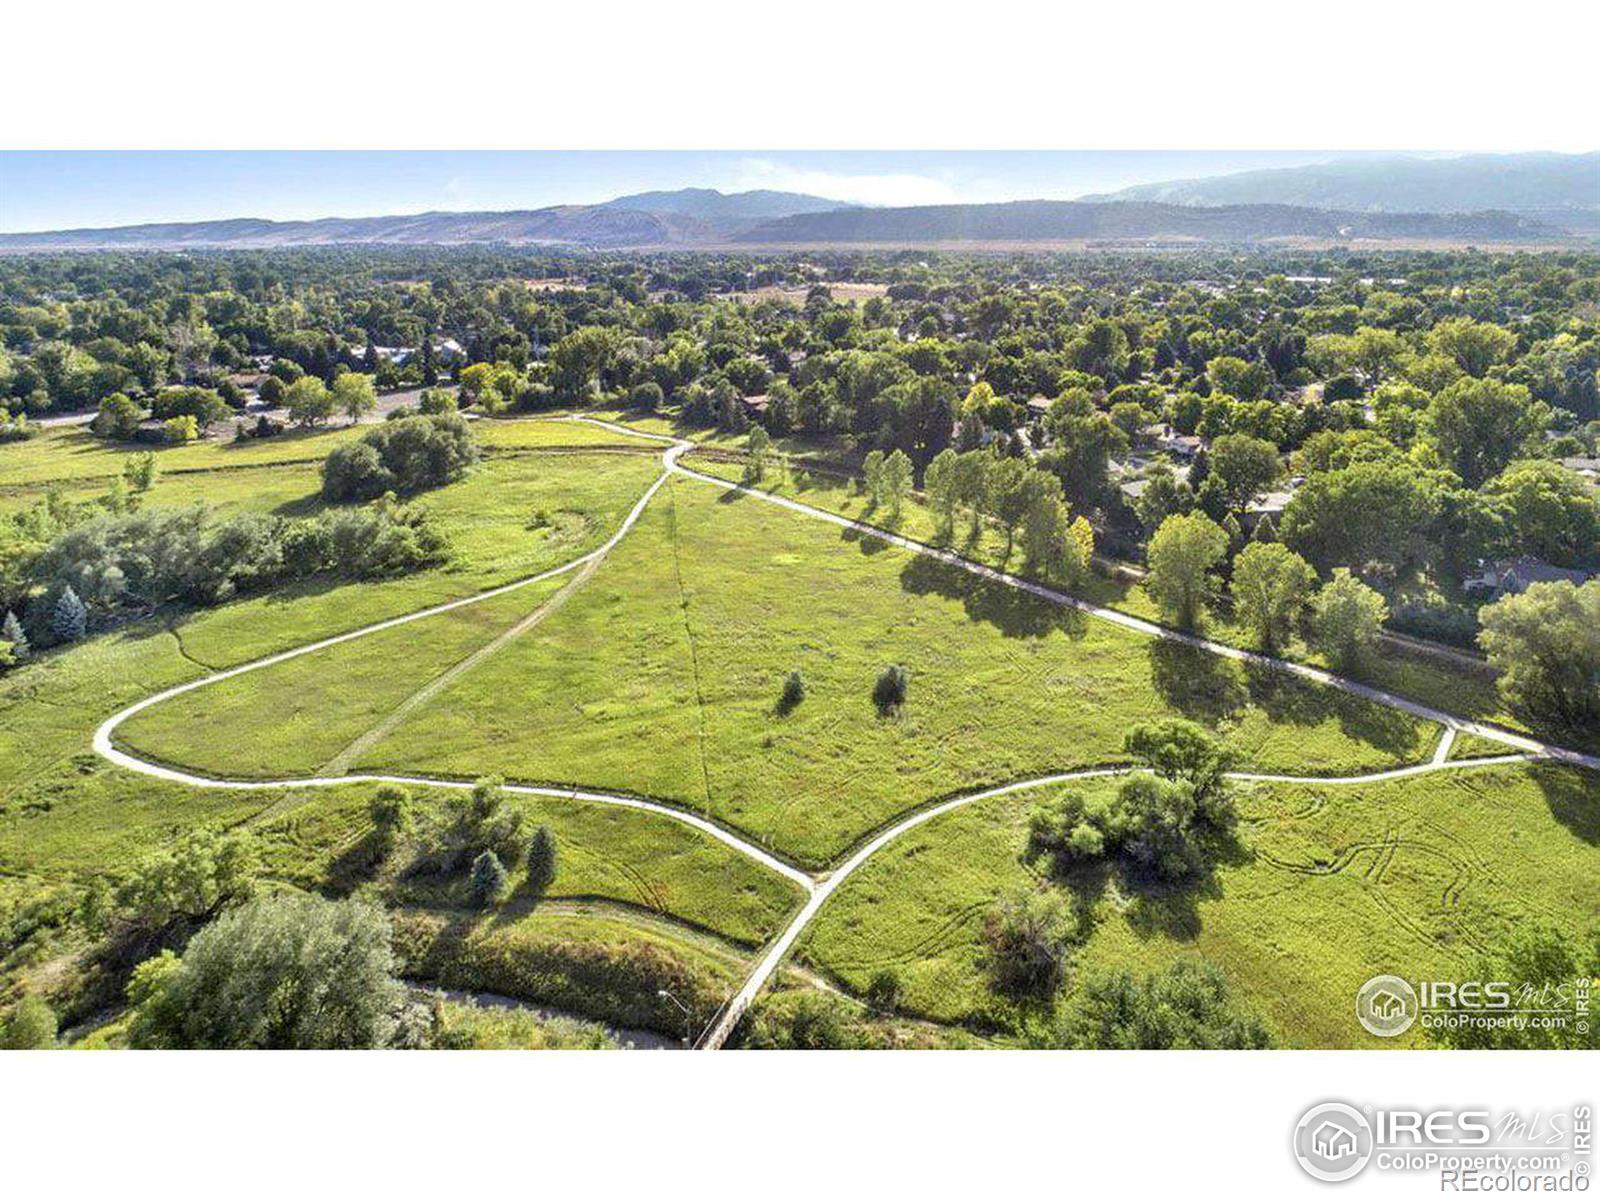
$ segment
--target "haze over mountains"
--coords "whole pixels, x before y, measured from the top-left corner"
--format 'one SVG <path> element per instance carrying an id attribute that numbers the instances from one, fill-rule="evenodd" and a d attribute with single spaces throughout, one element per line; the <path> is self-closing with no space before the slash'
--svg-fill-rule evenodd
<path id="1" fill-rule="evenodd" d="M 1195 206 L 1274 204 L 1357 211 L 1447 213 L 1499 210 L 1515 212 L 1564 227 L 1600 229 L 1600 154 L 1525 153 L 1504 155 L 1470 155 L 1454 158 L 1381 157 L 1284 168 L 1246 171 L 1215 176 L 1137 185 L 1104 195 L 1084 196 L 1085 200 L 1106 202 L 1145 201 Z"/>
<path id="2" fill-rule="evenodd" d="M 1375 158 L 1142 185 L 1075 201 L 1050 200 L 871 208 L 813 195 L 765 190 L 729 193 L 703 188 L 642 192 L 595 204 L 495 212 L 431 212 L 414 215 L 281 221 L 251 218 L 0 235 L 0 250 L 254 248 L 318 245 L 441 245 L 482 243 L 604 249 L 758 245 L 1115 242 L 1162 241 L 1235 244 L 1289 239 L 1319 241 L 1547 242 L 1600 235 L 1600 154 L 1470 155 L 1454 159 Z"/>

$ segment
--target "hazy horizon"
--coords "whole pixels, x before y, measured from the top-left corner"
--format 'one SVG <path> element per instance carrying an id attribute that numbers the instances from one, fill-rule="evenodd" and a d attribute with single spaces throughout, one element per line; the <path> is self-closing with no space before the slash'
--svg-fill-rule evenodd
<path id="1" fill-rule="evenodd" d="M 13 233 L 248 218 L 284 221 L 404 215 L 433 211 L 460 212 L 535 209 L 564 204 L 594 204 L 637 192 L 695 187 L 737 192 L 761 189 L 807 193 L 841 201 L 890 206 L 1032 199 L 1071 199 L 1140 184 L 1340 160 L 1405 156 L 1394 151 L 1171 151 L 186 151 L 0 152 L 0 232 Z M 1413 157 L 1445 156 L 1416 150 Z"/>

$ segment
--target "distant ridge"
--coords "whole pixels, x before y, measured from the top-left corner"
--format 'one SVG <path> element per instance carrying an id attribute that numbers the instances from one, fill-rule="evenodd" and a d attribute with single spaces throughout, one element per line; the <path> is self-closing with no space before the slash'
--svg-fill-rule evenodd
<path id="1" fill-rule="evenodd" d="M 803 194 L 763 190 L 726 194 L 712 189 L 643 192 L 594 205 L 568 205 L 501 212 L 432 212 L 402 216 L 339 218 L 283 222 L 251 218 L 0 235 L 0 249 L 179 248 L 250 248 L 311 245 L 504 243 L 516 245 L 563 245 L 597 247 L 643 247 L 716 241 L 737 235 L 767 220 L 803 213 L 849 208 L 841 202 Z"/>
<path id="2" fill-rule="evenodd" d="M 655 213 L 671 213 L 689 217 L 715 225 L 759 222 L 812 212 L 840 210 L 859 206 L 806 194 L 761 189 L 730 194 L 707 188 L 684 188 L 670 191 L 651 191 L 622 196 L 607 202 L 601 207 Z"/>
<path id="3" fill-rule="evenodd" d="M 1570 228 L 1593 229 L 1600 223 L 1600 154 L 1523 153 L 1499 155 L 1480 154 L 1449 158 L 1393 156 L 1347 160 L 1139 185 L 1083 200 L 1103 202 L 1145 201 L 1200 206 L 1278 204 L 1325 209 L 1383 212 L 1471 212 L 1502 209 Z"/>
<path id="4" fill-rule="evenodd" d="M 234 249 L 340 245 L 441 245 L 492 244 L 605 249 L 697 247 L 734 244 L 771 246 L 864 243 L 927 245 L 962 242 L 1174 241 L 1235 244 L 1286 239 L 1523 243 L 1561 240 L 1566 234 L 1540 218 L 1509 212 L 1445 213 L 1361 212 L 1281 205 L 1202 206 L 1144 202 L 1031 201 L 890 208 L 851 207 L 818 198 L 767 192 L 730 195 L 691 189 L 685 192 L 647 193 L 602 204 L 501 212 L 432 212 L 413 215 L 281 222 L 245 219 L 0 235 L 0 249 L 8 252 L 109 249 Z M 745 214 L 807 203 L 832 205 L 766 220 Z"/>
<path id="5" fill-rule="evenodd" d="M 1289 238 L 1327 239 L 1535 241 L 1559 237 L 1561 232 L 1537 220 L 1501 211 L 1465 214 L 1349 212 L 1280 205 L 1207 207 L 1141 202 L 1018 201 L 1009 203 L 850 210 L 800 215 L 766 223 L 741 236 L 742 241 L 778 244 L 833 242 L 890 243 L 1044 241 L 1165 238 L 1233 242 Z"/>

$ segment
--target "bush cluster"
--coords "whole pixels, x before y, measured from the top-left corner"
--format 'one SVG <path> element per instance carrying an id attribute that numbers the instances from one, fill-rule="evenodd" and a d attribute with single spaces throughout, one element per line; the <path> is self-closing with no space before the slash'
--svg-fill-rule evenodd
<path id="1" fill-rule="evenodd" d="M 324 498 L 335 501 L 369 500 L 390 492 L 408 494 L 458 481 L 479 455 L 465 419 L 455 412 L 444 412 L 431 415 L 409 416 L 375 425 L 356 441 L 339 446 L 329 453 L 322 468 Z"/>
<path id="2" fill-rule="evenodd" d="M 401 504 L 388 497 L 372 505 L 301 519 L 286 519 L 259 513 L 240 513 L 218 520 L 207 506 L 145 510 L 93 517 L 60 530 L 19 573 L 18 591 L 33 594 L 27 625 L 31 633 L 59 642 L 81 636 L 89 619 L 126 607 L 153 607 L 173 600 L 208 606 L 287 581 L 324 575 L 369 578 L 401 574 L 444 562 L 448 548 L 423 508 Z"/>

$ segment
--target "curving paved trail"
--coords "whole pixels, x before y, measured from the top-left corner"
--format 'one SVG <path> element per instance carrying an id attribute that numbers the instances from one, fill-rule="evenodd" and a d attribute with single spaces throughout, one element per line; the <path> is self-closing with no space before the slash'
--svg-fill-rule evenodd
<path id="1" fill-rule="evenodd" d="M 973 561 L 955 553 L 783 497 L 684 467 L 677 461 L 694 443 L 593 418 L 567 417 L 626 435 L 669 444 L 662 456 L 662 470 L 610 538 L 594 550 L 550 570 L 473 595 L 386 620 L 201 677 L 150 696 L 111 715 L 94 732 L 92 746 L 99 755 L 126 769 L 189 786 L 240 790 L 343 786 L 354 783 L 384 783 L 465 790 L 473 784 L 459 780 L 382 774 L 334 774 L 270 780 L 235 780 L 199 775 L 139 758 L 116 747 L 112 735 L 127 718 L 172 697 L 332 646 L 489 599 L 582 568 L 585 578 L 632 528 L 671 473 L 741 493 L 932 558 L 984 578 L 1137 631 L 1247 663 L 1289 673 L 1443 725 L 1446 732 L 1430 762 L 1357 776 L 1329 777 L 1234 772 L 1229 776 L 1243 781 L 1360 784 L 1447 770 L 1473 769 L 1540 757 L 1600 770 L 1600 756 L 1570 750 L 1451 714 L 1313 667 L 1267 656 L 1154 624 Z M 1139 768 L 1125 766 L 1087 769 L 1023 780 L 956 797 L 917 811 L 874 835 L 833 871 L 815 877 L 710 820 L 678 807 L 630 796 L 526 785 L 506 785 L 506 790 L 518 794 L 579 800 L 654 813 L 692 826 L 794 882 L 806 893 L 806 903 L 766 951 L 698 1044 L 705 1049 L 721 1048 L 745 1011 L 830 895 L 879 850 L 911 829 L 955 809 L 1003 794 L 1080 779 L 1129 773 Z M 1459 732 L 1469 732 L 1511 746 L 1518 752 L 1491 758 L 1447 761 L 1449 749 Z M 481 650 L 447 673 L 451 679 L 481 659 Z M 513 628 L 516 632 L 549 609 L 548 604 Z"/>

